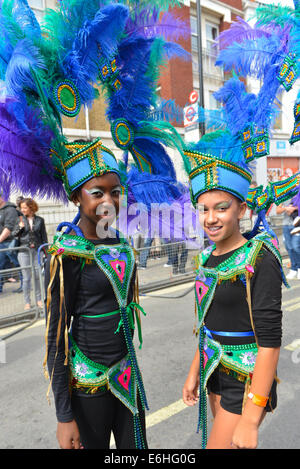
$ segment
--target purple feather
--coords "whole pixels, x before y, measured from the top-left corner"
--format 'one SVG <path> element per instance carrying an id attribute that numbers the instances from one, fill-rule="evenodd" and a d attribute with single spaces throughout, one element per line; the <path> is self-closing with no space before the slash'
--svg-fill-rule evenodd
<path id="1" fill-rule="evenodd" d="M 256 25 L 253 27 L 247 22 L 238 16 L 237 19 L 230 27 L 230 28 L 222 32 L 217 39 L 218 44 L 220 49 L 224 49 L 235 42 L 240 43 L 246 40 L 256 40 L 257 38 L 264 37 L 269 38 L 274 31 L 274 27 L 272 31 L 266 26 L 260 26 Z"/>
<path id="2" fill-rule="evenodd" d="M 187 39 L 190 35 L 190 25 L 179 17 L 175 16 L 175 12 L 166 12 L 161 14 L 159 10 L 155 8 L 151 9 L 145 8 L 138 14 L 128 19 L 126 26 L 126 34 L 130 35 L 134 32 L 147 38 L 159 37 L 160 36 L 167 40 L 177 40 L 181 38 Z"/>
<path id="3" fill-rule="evenodd" d="M 50 161 L 50 157 L 47 158 L 53 137 L 52 133 L 49 128 L 44 125 L 40 119 L 36 111 L 25 110 L 24 114 L 27 129 L 31 129 L 26 131 L 24 126 L 21 128 L 14 114 L 10 113 L 8 109 L 13 107 L 13 102 L 8 100 L 4 103 L 0 103 L 0 165 L 1 169 L 0 180 L 1 189 L 7 199 L 12 189 L 19 191 L 25 195 L 38 196 L 42 197 L 47 196 L 66 200 L 66 196 L 61 181 L 57 179 Z"/>

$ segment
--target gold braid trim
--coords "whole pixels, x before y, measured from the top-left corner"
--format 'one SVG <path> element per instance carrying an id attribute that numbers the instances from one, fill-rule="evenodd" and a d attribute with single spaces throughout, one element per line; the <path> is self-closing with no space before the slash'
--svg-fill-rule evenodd
<path id="1" fill-rule="evenodd" d="M 55 365 L 58 353 L 58 349 L 59 341 L 61 333 L 63 316 L 62 313 L 63 305 L 65 310 L 65 328 L 64 332 L 65 350 L 65 356 L 64 365 L 66 366 L 68 363 L 68 336 L 67 317 L 67 313 L 65 304 L 64 291 L 64 284 L 63 269 L 62 258 L 60 255 L 59 257 L 54 255 L 51 259 L 50 264 L 50 279 L 49 284 L 47 290 L 47 324 L 45 336 L 46 347 L 46 351 L 43 364 L 45 378 L 49 379 L 49 375 L 46 368 L 47 364 L 48 354 L 48 339 L 51 316 L 51 300 L 52 296 L 51 291 L 56 274 L 58 265 L 59 264 L 60 297 L 59 314 L 59 318 L 57 330 L 56 341 L 56 349 L 52 371 L 48 388 L 46 395 L 49 405 L 50 403 L 49 396 L 52 384 L 54 373 Z"/>
<path id="2" fill-rule="evenodd" d="M 253 330 L 257 346 L 259 348 L 258 343 L 254 325 L 252 310 L 251 295 L 251 288 L 250 281 L 253 274 L 249 273 L 251 272 L 246 271 L 245 278 L 246 276 L 246 283 L 247 301 L 249 309 L 250 318 L 252 330 Z M 247 401 L 247 397 L 250 391 L 251 381 L 250 377 L 246 380 L 245 389 L 243 401 L 243 409 Z M 275 373 L 274 379 L 280 384 L 280 380 Z M 271 407 L 271 403 L 269 400 L 270 405 Z"/>
<path id="3" fill-rule="evenodd" d="M 47 319 L 47 323 L 45 335 L 46 350 L 44 359 L 43 364 L 44 374 L 46 379 L 49 379 L 49 375 L 47 369 L 46 370 L 48 355 L 48 337 L 50 324 L 51 314 L 51 310 L 50 306 L 51 302 L 51 290 L 52 286 L 56 273 L 57 267 L 57 263 L 55 257 L 56 256 L 52 256 L 50 263 L 50 279 L 47 290 L 47 302 L 46 309 Z"/>

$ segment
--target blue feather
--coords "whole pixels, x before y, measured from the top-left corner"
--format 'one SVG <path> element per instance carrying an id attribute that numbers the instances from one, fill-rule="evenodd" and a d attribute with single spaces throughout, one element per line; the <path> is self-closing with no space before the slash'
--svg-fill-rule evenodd
<path id="1" fill-rule="evenodd" d="M 256 96 L 253 94 L 249 94 L 246 92 L 244 83 L 235 77 L 226 82 L 224 86 L 214 94 L 215 98 L 225 106 L 225 110 L 226 120 L 228 128 L 233 135 L 243 130 L 248 123 L 252 122 L 255 115 Z"/>
<path id="2" fill-rule="evenodd" d="M 39 72 L 45 70 L 45 64 L 43 58 L 40 54 L 40 50 L 31 43 L 29 39 L 20 40 L 14 49 L 7 66 L 5 78 L 7 91 L 9 95 L 18 97 L 22 95 L 24 88 L 28 88 L 32 90 L 36 89 L 34 81 L 32 78 L 32 70 Z"/>
<path id="3" fill-rule="evenodd" d="M 183 108 L 177 105 L 174 100 L 164 100 L 162 99 L 156 107 L 151 111 L 149 115 L 149 119 L 154 121 L 161 120 L 165 120 L 171 122 L 175 122 L 178 124 L 182 124 L 183 120 Z"/>
<path id="4" fill-rule="evenodd" d="M 176 180 L 176 174 L 173 163 L 163 146 L 152 138 L 136 137 L 134 143 L 134 147 L 142 152 L 142 155 L 147 155 L 147 159 L 151 165 L 151 173 L 155 175 L 161 174 L 174 180 Z"/>
<path id="5" fill-rule="evenodd" d="M 233 70 L 238 74 L 242 76 L 250 75 L 260 79 L 263 78 L 269 66 L 275 63 L 282 62 L 286 54 L 281 47 L 280 38 L 274 35 L 270 36 L 272 37 L 267 38 L 263 36 L 253 41 L 247 40 L 241 43 L 233 43 L 225 49 L 220 51 L 215 64 L 223 67 L 225 71 L 229 71 Z"/>
<path id="6" fill-rule="evenodd" d="M 95 94 L 93 86 L 98 81 L 99 71 L 99 47 L 100 45 L 101 55 L 107 59 L 113 57 L 117 51 L 118 39 L 122 33 L 128 16 L 128 10 L 124 5 L 113 4 L 98 11 L 92 21 L 86 21 L 78 33 L 76 38 L 72 46 L 72 51 L 68 54 L 63 62 L 63 67 L 66 71 L 66 75 L 70 77 L 76 85 L 78 89 L 83 103 L 91 102 L 95 99 Z"/>

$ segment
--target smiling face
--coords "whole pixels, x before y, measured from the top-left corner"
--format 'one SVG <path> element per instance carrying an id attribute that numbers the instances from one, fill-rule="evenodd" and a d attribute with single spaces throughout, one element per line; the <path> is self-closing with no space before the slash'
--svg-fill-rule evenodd
<path id="1" fill-rule="evenodd" d="M 207 235 L 215 244 L 235 242 L 241 234 L 240 233 L 239 222 L 244 216 L 247 206 L 245 202 L 241 202 L 235 197 L 228 192 L 217 190 L 213 190 L 202 194 L 198 199 L 198 205 L 200 222 Z"/>
<path id="2" fill-rule="evenodd" d="M 111 225 L 119 212 L 119 207 L 121 190 L 120 179 L 116 173 L 107 173 L 101 176 L 92 178 L 83 185 L 78 192 L 75 193 L 72 198 L 73 202 L 80 204 L 80 223 L 79 225 L 85 236 L 95 237 L 96 229 L 98 227 L 102 227 L 107 232 L 107 227 Z"/>
<path id="3" fill-rule="evenodd" d="M 33 212 L 27 204 L 26 202 L 22 202 L 20 205 L 20 210 L 24 216 L 28 217 L 32 217 L 34 214 Z"/>

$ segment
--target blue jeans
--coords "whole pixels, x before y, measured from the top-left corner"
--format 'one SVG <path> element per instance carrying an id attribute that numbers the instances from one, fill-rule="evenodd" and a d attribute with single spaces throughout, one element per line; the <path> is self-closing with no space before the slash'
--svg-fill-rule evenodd
<path id="1" fill-rule="evenodd" d="M 283 233 L 284 243 L 290 259 L 291 263 L 291 270 L 295 270 L 300 269 L 300 235 L 291 235 L 291 230 L 295 227 L 292 225 L 284 225 L 283 228 Z"/>
<path id="2" fill-rule="evenodd" d="M 38 255 L 36 249 L 30 249 L 31 257 L 28 251 L 19 251 L 18 257 L 19 263 L 22 269 L 23 279 L 23 286 L 24 300 L 25 304 L 31 304 L 31 288 L 33 273 L 31 269 L 27 267 L 32 263 L 34 267 L 34 278 L 33 280 L 35 284 L 35 291 L 36 301 L 41 301 L 41 289 L 39 276 Z"/>
<path id="3" fill-rule="evenodd" d="M 8 249 L 10 244 L 10 241 L 5 241 L 1 243 L 0 244 L 0 249 L 6 249 L 6 251 L 0 251 L 0 271 L 5 269 L 5 267 L 8 261 L 11 261 L 10 252 Z M 3 285 L 3 279 L 0 272 L 0 293 L 1 291 L 2 293 Z"/>
<path id="4" fill-rule="evenodd" d="M 185 270 L 185 267 L 188 255 L 188 250 L 184 242 L 180 243 L 176 243 L 173 247 L 172 253 L 170 256 L 170 261 L 173 266 L 173 271 L 177 272 L 178 268 L 181 273 Z M 181 249 L 180 260 L 179 259 L 179 252 Z"/>
<path id="5" fill-rule="evenodd" d="M 144 242 L 144 247 L 141 252 L 140 255 L 140 266 L 142 267 L 146 267 L 151 245 L 153 241 L 153 238 L 146 238 Z"/>

